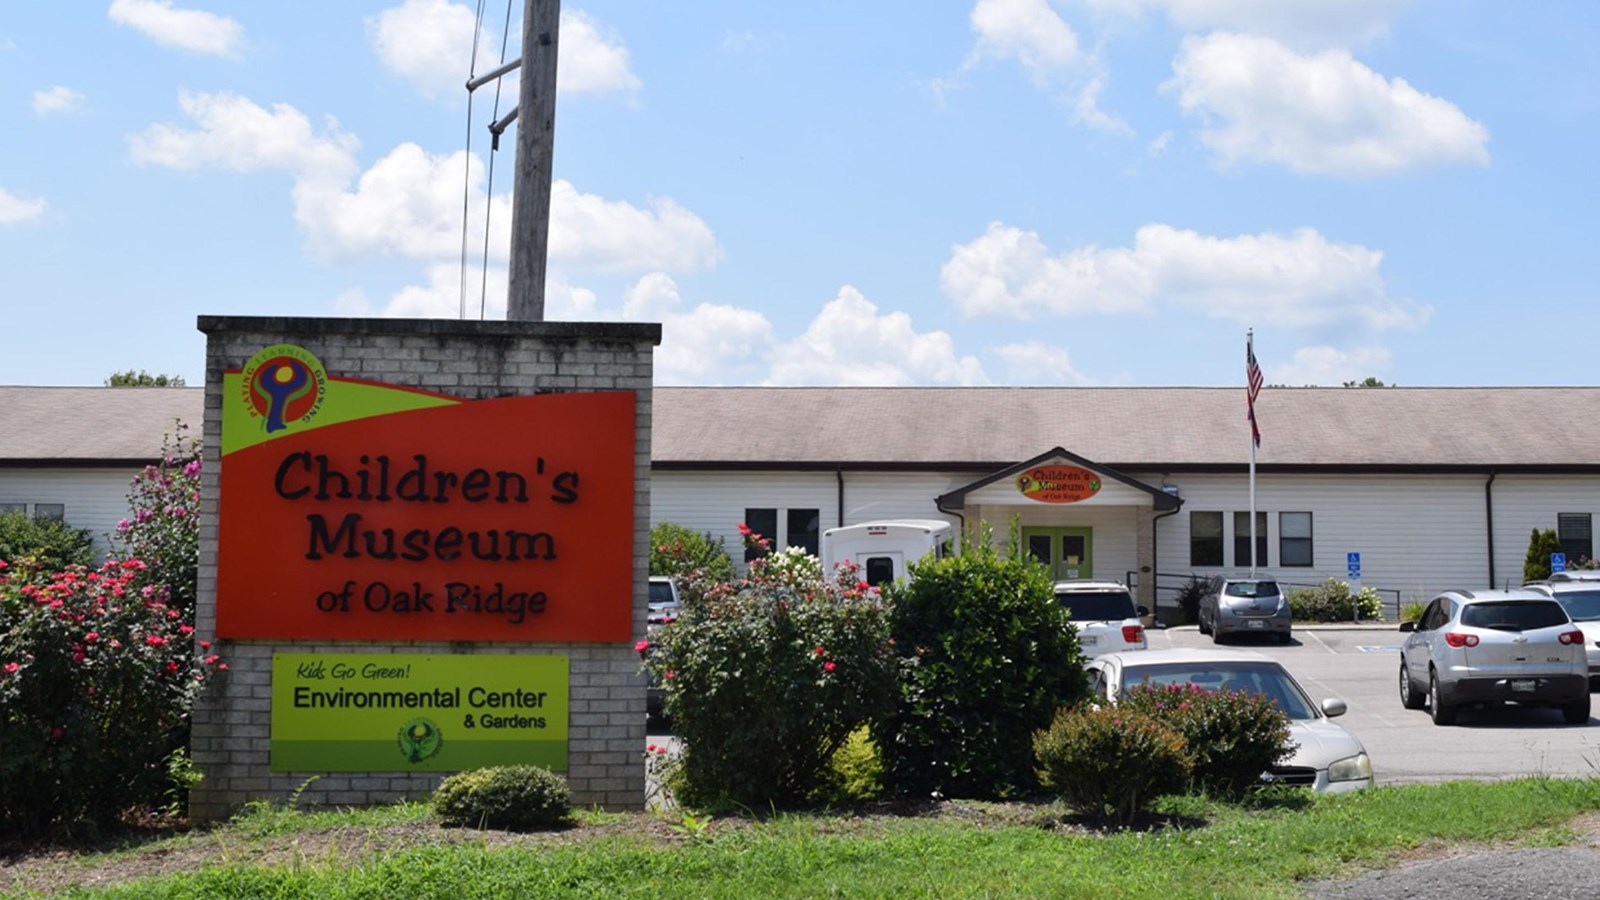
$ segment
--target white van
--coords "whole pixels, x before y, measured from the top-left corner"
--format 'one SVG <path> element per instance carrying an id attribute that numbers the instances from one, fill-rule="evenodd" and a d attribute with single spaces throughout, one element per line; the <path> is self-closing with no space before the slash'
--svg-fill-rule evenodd
<path id="1" fill-rule="evenodd" d="M 847 561 L 856 563 L 861 569 L 861 580 L 873 586 L 907 577 L 907 565 L 931 553 L 938 559 L 953 554 L 954 529 L 950 522 L 941 520 L 899 519 L 875 521 L 833 528 L 824 532 L 821 539 L 821 558 L 824 574 L 830 577 L 838 564 Z"/>

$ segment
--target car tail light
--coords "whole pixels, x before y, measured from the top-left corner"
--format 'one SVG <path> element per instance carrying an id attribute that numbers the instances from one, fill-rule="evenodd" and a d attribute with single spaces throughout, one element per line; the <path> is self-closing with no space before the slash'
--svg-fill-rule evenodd
<path id="1" fill-rule="evenodd" d="M 1124 625 L 1121 630 L 1124 641 L 1130 644 L 1144 643 L 1145 638 L 1143 626 L 1137 625 Z"/>
<path id="2" fill-rule="evenodd" d="M 1584 634 L 1580 629 L 1559 634 L 1559 639 L 1560 643 L 1566 645 L 1580 645 L 1584 643 Z"/>
<path id="3" fill-rule="evenodd" d="M 1473 647 L 1479 645 L 1479 639 L 1476 635 L 1464 633 L 1452 633 L 1445 634 L 1445 639 L 1448 645 L 1455 648 L 1468 647 Z"/>

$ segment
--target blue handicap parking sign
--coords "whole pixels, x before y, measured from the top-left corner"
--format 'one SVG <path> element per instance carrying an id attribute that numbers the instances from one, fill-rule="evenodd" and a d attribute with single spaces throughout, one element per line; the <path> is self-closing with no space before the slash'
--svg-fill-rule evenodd
<path id="1" fill-rule="evenodd" d="M 1566 557 L 1564 553 L 1551 553 L 1551 563 L 1550 567 L 1553 574 L 1565 571 L 1565 563 Z"/>

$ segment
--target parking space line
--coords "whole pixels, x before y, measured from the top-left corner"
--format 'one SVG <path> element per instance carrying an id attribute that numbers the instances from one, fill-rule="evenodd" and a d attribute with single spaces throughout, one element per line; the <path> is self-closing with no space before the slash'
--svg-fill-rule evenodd
<path id="1" fill-rule="evenodd" d="M 1337 651 L 1332 648 L 1328 645 L 1319 637 L 1315 631 L 1305 631 L 1304 633 L 1312 637 L 1320 645 L 1331 654 L 1337 654 Z"/>

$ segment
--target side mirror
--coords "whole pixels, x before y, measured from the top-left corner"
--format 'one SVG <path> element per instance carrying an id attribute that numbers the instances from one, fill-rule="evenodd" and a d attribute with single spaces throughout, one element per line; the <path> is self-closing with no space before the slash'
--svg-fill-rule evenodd
<path id="1" fill-rule="evenodd" d="M 1321 708 L 1325 716 L 1332 718 L 1345 714 L 1348 710 L 1347 704 L 1344 700 L 1337 698 L 1327 698 L 1322 701 Z"/>
<path id="2" fill-rule="evenodd" d="M 1136 612 L 1139 617 L 1144 617 L 1150 614 L 1148 607 L 1141 605 L 1136 607 Z"/>
<path id="3" fill-rule="evenodd" d="M 1401 632 L 1408 633 L 1415 632 L 1418 623 L 1416 621 L 1412 620 L 1399 623 L 1398 630 Z"/>

